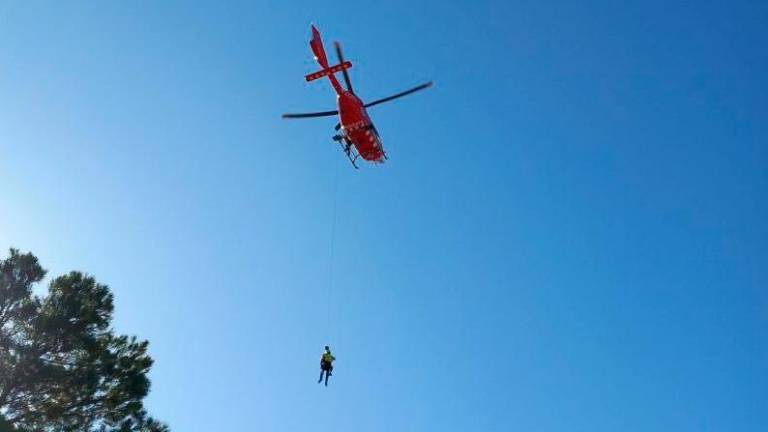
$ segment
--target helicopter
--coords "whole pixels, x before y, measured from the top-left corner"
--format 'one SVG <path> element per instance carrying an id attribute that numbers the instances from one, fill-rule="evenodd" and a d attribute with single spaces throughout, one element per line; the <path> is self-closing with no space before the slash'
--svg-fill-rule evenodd
<path id="1" fill-rule="evenodd" d="M 307 83 L 324 77 L 328 78 L 337 95 L 337 110 L 329 111 L 305 113 L 290 113 L 281 115 L 286 119 L 294 119 L 320 117 L 339 115 L 339 121 L 335 127 L 337 134 L 332 137 L 332 141 L 338 142 L 354 168 L 358 169 L 356 162 L 359 157 L 366 161 L 377 163 L 383 163 L 387 158 L 379 133 L 367 113 L 367 108 L 393 100 L 433 86 L 431 81 L 393 95 L 366 103 L 361 100 L 354 92 L 347 70 L 352 67 L 352 63 L 344 59 L 339 41 L 334 43 L 339 63 L 330 67 L 319 31 L 313 24 L 311 27 L 312 35 L 310 46 L 316 60 L 322 69 L 318 71 L 304 76 Z M 346 87 L 342 87 L 334 74 L 342 71 Z"/>

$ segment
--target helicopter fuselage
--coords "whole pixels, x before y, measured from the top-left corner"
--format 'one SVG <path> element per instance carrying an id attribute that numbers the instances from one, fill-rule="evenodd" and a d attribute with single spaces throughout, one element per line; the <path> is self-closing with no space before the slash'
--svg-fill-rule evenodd
<path id="1" fill-rule="evenodd" d="M 337 96 L 337 103 L 341 128 L 340 133 L 343 138 L 354 146 L 358 153 L 364 160 L 381 163 L 385 161 L 385 155 L 382 143 L 377 131 L 368 115 L 363 102 L 355 95 L 350 92 L 342 90 Z"/>

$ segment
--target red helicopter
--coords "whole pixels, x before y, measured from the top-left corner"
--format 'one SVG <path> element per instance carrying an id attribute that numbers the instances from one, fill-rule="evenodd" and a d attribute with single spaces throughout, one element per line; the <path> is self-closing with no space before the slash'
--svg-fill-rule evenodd
<path id="1" fill-rule="evenodd" d="M 339 115 L 339 122 L 334 128 L 339 133 L 331 138 L 338 142 L 354 167 L 358 168 L 356 161 L 359 156 L 369 162 L 383 163 L 387 158 L 382 142 L 376 129 L 367 113 L 366 108 L 396 99 L 427 88 L 433 85 L 431 81 L 388 97 L 365 103 L 354 93 L 347 70 L 352 67 L 351 62 L 344 60 L 340 44 L 336 41 L 335 48 L 339 63 L 333 66 L 329 65 L 320 35 L 316 27 L 312 25 L 312 38 L 309 45 L 322 70 L 305 76 L 307 82 L 327 76 L 337 95 L 337 102 L 338 110 L 321 112 L 290 114 L 283 114 L 283 118 L 289 119 L 318 117 Z M 346 85 L 346 90 L 342 87 L 334 74 L 342 71 Z"/>

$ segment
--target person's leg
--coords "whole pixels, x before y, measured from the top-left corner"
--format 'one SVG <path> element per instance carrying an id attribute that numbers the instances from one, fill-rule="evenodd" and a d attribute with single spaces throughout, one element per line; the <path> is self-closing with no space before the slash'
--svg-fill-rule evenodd
<path id="1" fill-rule="evenodd" d="M 325 370 L 321 369 L 319 381 L 318 379 L 318 383 L 322 382 L 323 378 L 324 371 Z"/>

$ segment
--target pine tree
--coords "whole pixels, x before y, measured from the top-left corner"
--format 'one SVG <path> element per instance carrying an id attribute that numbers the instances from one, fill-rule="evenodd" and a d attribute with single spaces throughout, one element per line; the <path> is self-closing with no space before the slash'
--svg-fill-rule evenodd
<path id="1" fill-rule="evenodd" d="M 149 391 L 150 382 L 147 376 L 153 362 L 147 352 L 148 342 L 115 333 L 111 327 L 114 305 L 111 290 L 86 274 L 74 272 L 56 278 L 50 283 L 47 296 L 33 296 L 33 287 L 43 279 L 46 273 L 34 255 L 11 249 L 8 258 L 0 261 L 0 432 L 169 432 L 168 427 L 148 416 L 142 401 Z"/>

